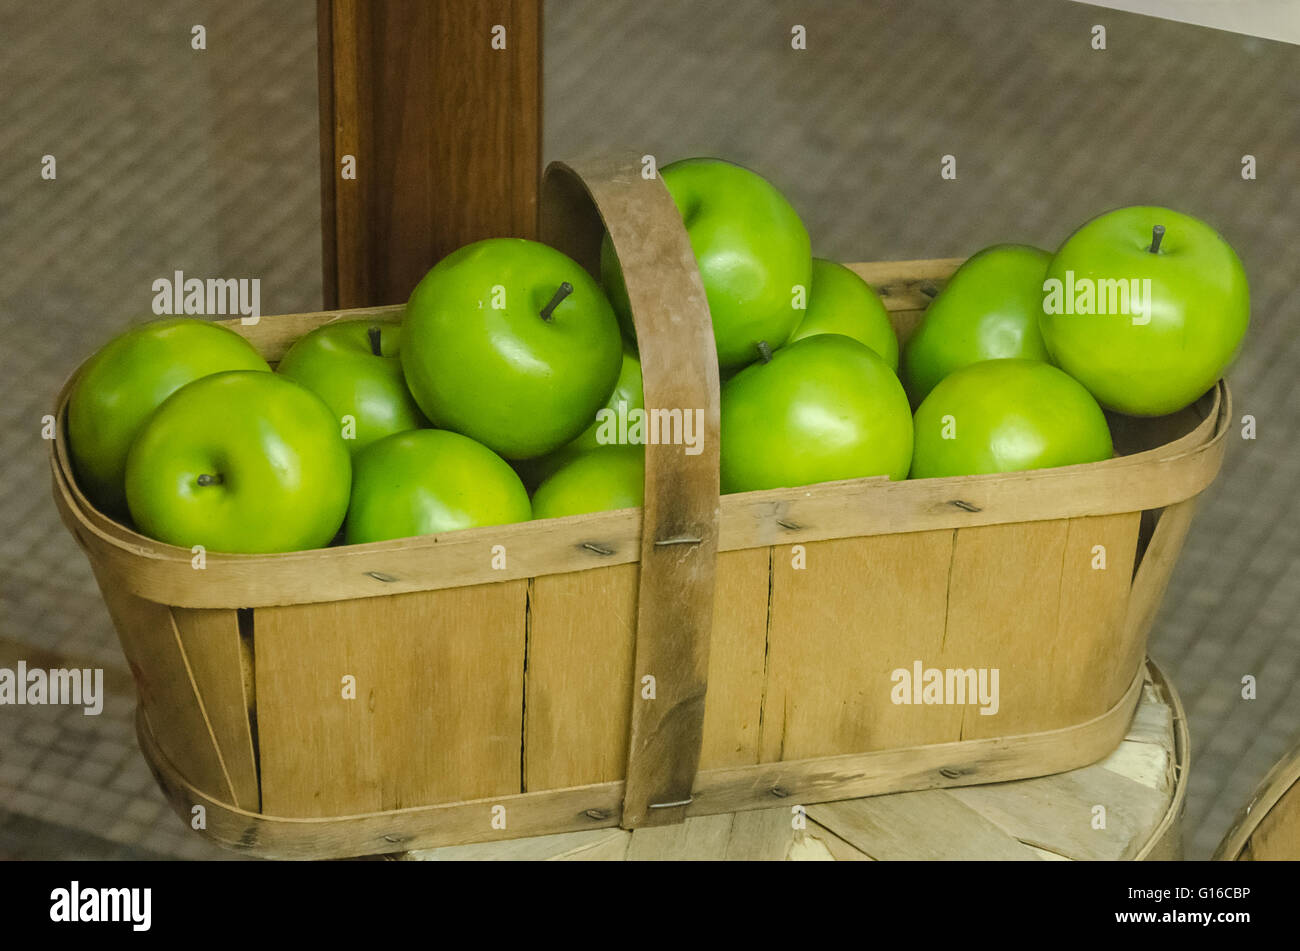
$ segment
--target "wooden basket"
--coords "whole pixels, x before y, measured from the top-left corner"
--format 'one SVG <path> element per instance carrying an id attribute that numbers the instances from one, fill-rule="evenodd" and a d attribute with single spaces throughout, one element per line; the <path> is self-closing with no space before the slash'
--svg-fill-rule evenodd
<path id="1" fill-rule="evenodd" d="M 1101 463 L 989 476 L 902 481 L 863 479 L 718 497 L 718 373 L 705 298 L 682 221 L 661 181 L 642 179 L 638 160 L 550 166 L 542 190 L 542 238 L 596 271 L 600 236 L 607 226 L 623 269 L 637 327 L 647 407 L 703 408 L 706 434 L 699 456 L 665 444 L 647 446 L 645 507 L 369 544 L 268 556 L 208 554 L 200 571 L 190 551 L 152 541 L 98 513 L 75 486 L 61 429 L 52 454 L 55 496 L 65 522 L 87 553 L 139 686 L 139 741 L 162 786 L 187 822 L 201 805 L 206 835 L 234 848 L 271 857 L 324 857 L 370 854 L 568 830 L 681 822 L 685 816 L 1045 775 L 1098 761 L 1123 738 L 1141 688 L 1145 640 L 1200 493 L 1217 474 L 1232 410 L 1223 382 L 1191 409 L 1159 420 L 1112 419 L 1119 457 Z M 1000 711 L 985 717 L 974 706 L 893 704 L 891 671 L 924 667 L 999 669 Z M 850 265 L 880 291 L 902 339 L 959 260 Z M 338 319 L 400 320 L 401 306 L 228 322 L 275 362 L 303 332 Z M 344 699 L 344 678 L 354 678 L 356 699 Z"/>
<path id="2" fill-rule="evenodd" d="M 1240 812 L 1213 856 L 1214 860 L 1253 861 L 1300 860 L 1300 746 L 1296 746 L 1279 760 L 1261 782 L 1251 800 Z"/>

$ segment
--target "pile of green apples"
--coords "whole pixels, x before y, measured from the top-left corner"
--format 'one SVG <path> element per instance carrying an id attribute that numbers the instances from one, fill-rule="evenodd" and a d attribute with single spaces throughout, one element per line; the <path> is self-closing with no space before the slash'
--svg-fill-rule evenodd
<path id="1" fill-rule="evenodd" d="M 504 238 L 475 242 L 440 260 L 413 290 L 401 323 L 339 319 L 300 337 L 273 369 L 246 339 L 220 325 L 187 317 L 141 324 L 110 342 L 86 363 L 73 385 L 67 415 L 69 449 L 78 485 L 98 509 L 165 543 L 236 554 L 296 551 L 637 506 L 644 500 L 644 430 L 618 443 L 603 420 L 645 409 L 636 337 L 622 275 L 607 237 L 602 248 L 600 281 L 559 251 L 531 240 Z M 919 478 L 1013 471 L 1099 461 L 1114 454 L 1104 411 L 1159 416 L 1187 406 L 1214 384 L 1240 348 L 1250 313 L 1246 278 L 1236 254 L 1207 224 L 1158 206 L 1121 208 L 1084 223 L 1054 254 L 1024 245 L 996 245 L 969 258 L 933 299 L 903 351 L 878 293 L 846 266 L 812 257 L 808 232 L 786 197 L 755 172 L 717 159 L 688 159 L 659 172 L 683 219 L 708 299 L 721 378 L 721 489 L 730 493 L 867 477 Z M 1108 279 L 1147 282 L 1141 318 L 1044 307 L 1053 280 L 1068 290 Z"/>

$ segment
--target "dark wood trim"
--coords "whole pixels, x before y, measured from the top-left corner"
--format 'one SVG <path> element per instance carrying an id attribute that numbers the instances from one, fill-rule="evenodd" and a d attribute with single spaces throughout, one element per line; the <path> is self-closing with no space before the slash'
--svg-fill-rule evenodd
<path id="1" fill-rule="evenodd" d="M 319 127 L 321 194 L 322 275 L 323 308 L 338 309 L 338 287 L 335 180 L 338 173 L 335 162 L 334 117 L 333 42 L 331 0 L 317 0 Z"/>
<path id="2" fill-rule="evenodd" d="M 541 0 L 318 0 L 323 277 L 326 309 L 402 303 L 425 271 L 448 252 L 477 239 L 508 235 L 535 238 L 541 154 Z M 357 179 L 342 180 L 339 163 L 345 153 L 357 156 Z M 492 49 L 493 26 L 505 26 L 506 50 Z"/>

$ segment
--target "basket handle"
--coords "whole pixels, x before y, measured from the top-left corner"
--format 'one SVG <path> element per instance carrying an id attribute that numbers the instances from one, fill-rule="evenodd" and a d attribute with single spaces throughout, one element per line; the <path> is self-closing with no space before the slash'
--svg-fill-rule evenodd
<path id="1" fill-rule="evenodd" d="M 640 156 L 622 156 L 577 164 L 551 163 L 543 178 L 540 215 L 542 240 L 565 252 L 599 277 L 599 246 L 606 228 L 621 266 L 638 340 L 647 413 L 644 502 L 630 731 L 622 819 L 624 828 L 684 822 L 698 766 L 702 743 L 714 593 L 719 514 L 719 383 L 715 344 L 707 302 L 687 232 L 671 196 L 659 177 L 642 178 Z M 685 445 L 650 442 L 654 409 L 687 414 L 702 422 L 698 454 L 687 454 Z"/>

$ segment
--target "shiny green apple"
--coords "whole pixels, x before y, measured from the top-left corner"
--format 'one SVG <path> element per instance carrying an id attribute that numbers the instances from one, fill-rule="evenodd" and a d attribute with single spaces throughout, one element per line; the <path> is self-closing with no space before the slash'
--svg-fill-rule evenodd
<path id="1" fill-rule="evenodd" d="M 327 324 L 305 335 L 293 344 L 277 366 L 277 372 L 311 389 L 333 410 L 348 448 L 355 453 L 379 438 L 394 433 L 428 426 L 427 421 L 407 389 L 399 360 L 401 327 L 396 324 L 354 320 Z M 350 425 L 344 421 L 351 416 Z"/>
<path id="2" fill-rule="evenodd" d="M 231 370 L 271 371 L 268 365 L 251 343 L 230 329 L 195 318 L 170 318 L 143 324 L 116 337 L 96 353 L 81 369 L 69 397 L 67 420 L 68 447 L 78 484 L 91 502 L 107 514 L 120 518 L 127 514 L 124 476 L 128 449 L 146 419 L 166 398 L 188 383 L 214 373 Z"/>
<path id="3" fill-rule="evenodd" d="M 418 405 L 435 426 L 468 435 L 508 459 L 531 459 L 559 448 L 585 430 L 612 390 L 620 372 L 622 348 L 617 320 L 601 287 L 579 264 L 558 251 L 531 240 L 505 238 L 480 241 L 455 251 L 435 265 L 414 289 L 408 304 L 400 356 L 406 381 Z"/>
<path id="4" fill-rule="evenodd" d="M 675 162 L 660 169 L 660 176 L 683 218 L 704 287 L 713 324 L 719 366 L 724 370 L 752 362 L 759 340 L 775 349 L 788 340 L 804 313 L 795 307 L 798 286 L 806 293 L 811 280 L 810 236 L 792 206 L 776 188 L 751 170 L 718 159 L 696 158 Z M 601 276 L 628 339 L 635 340 L 626 288 L 608 234 L 601 248 Z"/>
<path id="5" fill-rule="evenodd" d="M 536 459 L 518 461 L 515 466 L 526 486 L 535 488 L 552 473 L 579 454 L 601 445 L 598 438 L 602 411 L 607 410 L 615 414 L 622 413 L 627 414 L 636 409 L 644 409 L 643 383 L 639 358 L 629 345 L 625 344 L 619 377 L 602 410 L 597 411 L 597 417 L 578 437 L 556 450 Z"/>
<path id="6" fill-rule="evenodd" d="M 186 549 L 198 545 L 214 552 L 245 553 L 285 552 L 323 547 L 336 535 L 347 509 L 351 474 L 350 458 L 332 411 L 315 394 L 289 379 L 270 373 L 230 371 L 204 377 L 177 390 L 150 416 L 132 444 L 127 459 L 125 485 L 130 512 L 141 533 Z"/>
<path id="7" fill-rule="evenodd" d="M 880 356 L 860 342 L 839 334 L 820 334 L 791 343 L 736 374 L 721 390 L 721 491 L 728 493 L 883 475 L 895 479 L 905 479 L 912 455 L 912 419 L 907 397 L 897 377 Z"/>
<path id="8" fill-rule="evenodd" d="M 423 429 L 394 434 L 374 442 L 355 456 L 352 497 L 345 528 L 346 543 L 354 544 L 526 521 L 532 516 L 528 493 L 510 465 L 488 448 L 464 435 L 444 430 Z"/>
<path id="9" fill-rule="evenodd" d="M 1249 285 L 1241 262 L 1229 244 L 1207 224 L 1191 216 L 1160 207 L 1138 206 L 1113 210 L 1086 223 L 1070 236 L 1052 259 L 1041 294 L 1040 324 L 1044 341 L 1055 362 L 1089 389 L 1104 407 L 1129 415 L 1150 416 L 1172 413 L 1192 403 L 1215 383 L 1238 354 L 1250 319 Z"/>
<path id="10" fill-rule="evenodd" d="M 919 478 L 981 474 L 1047 468 L 1100 461 L 1112 457 L 1112 441 L 1103 411 L 1085 388 L 1062 370 L 1041 361 L 1005 358 L 968 365 L 946 376 L 931 391 L 914 414 L 915 445 L 910 477 Z"/>
<path id="11" fill-rule="evenodd" d="M 837 333 L 856 339 L 877 353 L 896 372 L 900 361 L 898 340 L 885 307 L 872 287 L 849 268 L 835 262 L 814 257 L 806 311 L 789 340 L 791 342 L 818 334 Z"/>
<path id="12" fill-rule="evenodd" d="M 532 498 L 533 518 L 548 518 L 641 506 L 644 498 L 644 446 L 608 445 L 580 452 L 544 480 Z"/>
<path id="13" fill-rule="evenodd" d="M 1025 245 L 1003 244 L 983 249 L 961 265 L 925 311 L 919 325 L 904 349 L 902 378 L 914 404 L 919 404 L 939 381 L 958 368 L 984 360 L 1018 358 L 1045 361 L 1050 359 L 1038 327 L 1042 301 L 1042 282 L 1052 255 L 1045 251 Z"/>

